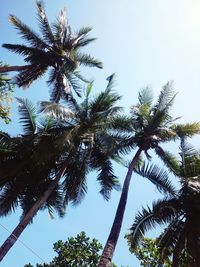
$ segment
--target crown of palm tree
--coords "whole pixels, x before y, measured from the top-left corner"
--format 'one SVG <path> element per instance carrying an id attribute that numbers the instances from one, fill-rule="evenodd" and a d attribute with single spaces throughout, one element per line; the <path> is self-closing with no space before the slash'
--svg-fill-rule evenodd
<path id="1" fill-rule="evenodd" d="M 121 108 L 116 106 L 116 102 L 121 98 L 116 93 L 112 91 L 112 81 L 109 82 L 106 90 L 95 97 L 90 99 L 90 92 L 93 85 L 89 85 L 86 94 L 85 100 L 80 104 L 73 100 L 73 105 L 69 102 L 64 106 L 49 102 L 40 102 L 41 109 L 45 114 L 41 120 L 37 120 L 36 110 L 30 101 L 18 98 L 20 117 L 24 134 L 16 138 L 12 138 L 6 134 L 1 133 L 1 151 L 0 155 L 1 159 L 1 168 L 0 173 L 1 179 L 0 183 L 2 195 L 0 203 L 1 214 L 6 215 L 20 205 L 25 213 L 39 198 L 60 170 L 64 162 L 67 162 L 67 168 L 63 174 L 62 187 L 58 187 L 53 196 L 58 197 L 61 189 L 65 192 L 62 199 L 64 203 L 71 201 L 75 204 L 79 203 L 85 195 L 87 191 L 87 183 L 86 178 L 89 171 L 94 169 L 98 171 L 97 181 L 99 181 L 101 188 L 100 192 L 105 199 L 109 199 L 112 188 L 119 189 L 119 183 L 117 178 L 114 174 L 111 160 L 118 157 L 117 144 L 121 140 L 119 134 L 115 137 L 116 124 L 113 123 L 115 115 L 120 123 L 119 114 Z M 42 208 L 53 202 L 51 199 Z"/>
<path id="2" fill-rule="evenodd" d="M 10 44 L 3 44 L 4 47 L 16 53 L 21 54 L 29 65 L 28 65 L 13 69 L 20 72 L 16 77 L 16 83 L 20 86 L 28 87 L 32 82 L 40 77 L 50 68 L 48 84 L 52 86 L 51 95 L 51 101 L 59 102 L 60 98 L 68 98 L 68 96 L 72 94 L 71 89 L 72 89 L 80 96 L 81 93 L 79 84 L 79 80 L 88 81 L 81 76 L 78 70 L 79 65 L 102 68 L 102 63 L 89 55 L 81 52 L 81 48 L 87 45 L 96 39 L 88 37 L 88 33 L 91 31 L 91 27 L 84 27 L 75 33 L 73 33 L 67 19 L 64 8 L 60 13 L 57 18 L 56 22 L 51 25 L 50 24 L 46 15 L 42 1 L 36 1 L 37 9 L 37 13 L 41 35 L 41 36 L 35 32 L 13 15 L 9 17 L 10 21 L 18 31 L 21 36 L 28 45 Z"/>

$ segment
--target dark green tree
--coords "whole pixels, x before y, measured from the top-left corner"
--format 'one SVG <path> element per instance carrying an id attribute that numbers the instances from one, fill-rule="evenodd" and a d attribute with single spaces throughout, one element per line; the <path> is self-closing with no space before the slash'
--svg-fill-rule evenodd
<path id="1" fill-rule="evenodd" d="M 129 165 L 126 177 L 125 177 L 121 195 L 114 220 L 98 266 L 101 267 L 109 267 L 113 256 L 120 232 L 124 214 L 128 195 L 129 187 L 133 171 L 143 151 L 146 155 L 150 159 L 149 150 L 154 150 L 156 153 L 166 164 L 173 163 L 173 158 L 171 154 L 163 150 L 162 144 L 178 138 L 178 132 L 185 132 L 185 135 L 191 136 L 199 132 L 200 125 L 196 123 L 184 125 L 179 125 L 175 124 L 175 119 L 172 118 L 169 112 L 174 100 L 176 94 L 173 91 L 170 82 L 165 85 L 160 93 L 157 103 L 153 105 L 152 103 L 153 99 L 151 90 L 147 88 L 140 91 L 139 96 L 139 103 L 131 108 L 132 123 L 131 127 L 132 131 L 132 135 L 128 141 L 127 140 L 123 143 L 129 143 L 130 147 L 137 148 L 136 152 Z"/>
<path id="2" fill-rule="evenodd" d="M 185 137 L 181 136 L 181 141 L 180 160 L 177 159 L 176 168 L 172 168 L 174 173 L 179 178 L 181 187 L 176 196 L 166 197 L 153 203 L 152 207 L 143 208 L 136 216 L 130 232 L 132 249 L 136 248 L 142 238 L 143 234 L 149 229 L 153 228 L 157 225 L 167 224 L 167 226 L 158 239 L 158 244 L 162 253 L 162 257 L 164 258 L 167 250 L 171 249 L 173 255 L 172 260 L 172 267 L 180 266 L 195 267 L 200 266 L 200 245 L 199 241 L 200 235 L 200 220 L 199 216 L 200 208 L 200 183 L 199 179 L 200 171 L 200 154 L 186 142 Z M 184 254 L 185 256 L 185 261 L 182 261 Z"/>
<path id="3" fill-rule="evenodd" d="M 26 25 L 13 15 L 10 15 L 9 19 L 26 43 L 26 45 L 16 44 L 3 44 L 3 46 L 11 51 L 24 56 L 24 61 L 29 65 L 20 66 L 0 67 L 0 73 L 15 71 L 19 72 L 15 79 L 18 86 L 27 87 L 35 80 L 41 77 L 45 73 L 50 69 L 48 84 L 52 86 L 51 93 L 51 101 L 59 102 L 60 98 L 67 98 L 72 94 L 71 89 L 72 89 L 79 95 L 81 94 L 80 87 L 78 84 L 79 80 L 86 81 L 80 74 L 78 70 L 80 65 L 102 68 L 102 64 L 100 62 L 89 55 L 81 52 L 81 49 L 96 39 L 91 38 L 87 35 L 91 31 L 91 27 L 83 27 L 75 33 L 73 33 L 67 19 L 64 8 L 60 13 L 56 21 L 51 26 L 46 15 L 42 1 L 36 1 L 37 9 L 37 14 L 41 36 Z"/>

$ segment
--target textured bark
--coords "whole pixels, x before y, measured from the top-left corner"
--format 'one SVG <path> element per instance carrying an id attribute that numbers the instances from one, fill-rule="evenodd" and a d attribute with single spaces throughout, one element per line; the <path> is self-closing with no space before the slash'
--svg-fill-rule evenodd
<path id="1" fill-rule="evenodd" d="M 138 160 L 142 150 L 140 149 L 139 148 L 135 155 L 130 164 L 124 182 L 121 195 L 117 209 L 113 224 L 108 238 L 101 257 L 99 262 L 98 267 L 110 267 L 112 259 L 118 239 L 120 232 L 122 223 L 127 201 L 128 196 L 128 192 L 133 170 Z"/>
<path id="2" fill-rule="evenodd" d="M 21 71 L 30 69 L 34 66 L 32 65 L 26 65 L 22 66 L 8 66 L 0 67 L 0 73 L 2 73 L 14 71 Z"/>
<path id="3" fill-rule="evenodd" d="M 30 223 L 34 216 L 43 205 L 51 194 L 58 184 L 59 181 L 63 175 L 64 171 L 66 170 L 66 166 L 67 164 L 65 163 L 55 179 L 52 182 L 49 186 L 48 188 L 43 195 L 33 206 L 26 214 L 14 230 L 6 240 L 0 248 L 0 262 L 15 243 L 23 231 L 29 223 Z"/>

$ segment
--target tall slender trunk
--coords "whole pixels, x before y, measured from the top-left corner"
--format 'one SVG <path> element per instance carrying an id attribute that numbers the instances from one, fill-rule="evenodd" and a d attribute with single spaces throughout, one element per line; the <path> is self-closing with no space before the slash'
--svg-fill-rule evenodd
<path id="1" fill-rule="evenodd" d="M 25 65 L 23 66 L 6 66 L 0 67 L 0 73 L 2 73 L 14 71 L 21 71 L 25 70 L 30 69 L 34 66 L 32 65 Z"/>
<path id="2" fill-rule="evenodd" d="M 127 201 L 128 196 L 128 192 L 133 170 L 137 162 L 142 151 L 143 150 L 139 148 L 136 153 L 129 166 L 128 171 L 125 178 L 122 190 L 121 195 L 117 209 L 113 224 L 108 238 L 102 254 L 99 262 L 98 267 L 109 267 L 111 264 L 112 259 L 118 239 L 120 232 L 122 223 Z"/>
<path id="3" fill-rule="evenodd" d="M 34 216 L 46 201 L 58 184 L 59 181 L 63 175 L 67 167 L 67 162 L 66 162 L 56 177 L 52 182 L 44 193 L 43 195 L 33 206 L 26 214 L 22 219 L 14 230 L 6 240 L 0 248 L 0 261 L 2 261 L 2 260 L 7 253 L 15 243 L 23 231 L 29 223 L 30 223 Z"/>

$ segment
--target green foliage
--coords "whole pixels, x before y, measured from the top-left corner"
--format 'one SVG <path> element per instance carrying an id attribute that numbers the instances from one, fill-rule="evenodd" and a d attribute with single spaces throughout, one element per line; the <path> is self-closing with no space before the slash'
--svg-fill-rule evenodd
<path id="1" fill-rule="evenodd" d="M 138 259 L 140 261 L 140 265 L 144 267 L 171 267 L 172 263 L 173 249 L 169 247 L 170 248 L 167 247 L 165 251 L 165 257 L 163 257 L 163 255 L 157 239 L 148 238 L 144 237 L 141 241 L 139 246 L 135 249 L 133 250 L 131 246 L 131 235 L 126 235 L 125 238 L 127 238 L 128 243 L 130 252 L 134 254 Z M 189 257 L 187 253 L 184 249 L 181 254 L 179 263 L 178 267 L 187 267 Z"/>
<path id="2" fill-rule="evenodd" d="M 60 241 L 62 240 L 57 241 L 54 245 L 54 250 L 57 254 L 50 263 L 38 264 L 37 263 L 36 267 L 92 267 L 96 267 L 100 258 L 99 253 L 102 249 L 102 245 L 97 241 L 99 240 L 93 239 L 91 240 L 90 238 L 86 236 L 85 232 L 81 232 L 81 233 L 76 236 L 77 237 L 72 237 L 68 238 L 66 242 Z M 34 267 L 30 264 L 28 264 L 23 267 Z M 114 264 L 112 264 L 112 267 L 118 267 Z"/>
<path id="3" fill-rule="evenodd" d="M 164 259 L 163 260 L 162 255 L 156 242 L 156 240 L 148 238 L 143 238 L 140 243 L 140 244 L 134 252 L 131 248 L 131 241 L 130 243 L 131 236 L 127 235 L 126 237 L 128 241 L 130 248 L 130 252 L 135 254 L 135 255 L 138 259 L 140 262 L 141 266 L 146 267 L 171 267 L 171 262 L 170 257 L 172 253 L 172 251 L 168 251 L 168 256 Z"/>
<path id="4" fill-rule="evenodd" d="M 7 124 L 11 121 L 10 116 L 11 103 L 12 99 L 13 85 L 10 84 L 10 78 L 6 75 L 4 75 L 0 74 L 0 120 L 2 120 Z M 0 61 L 0 66 L 4 66 L 3 65 Z"/>

